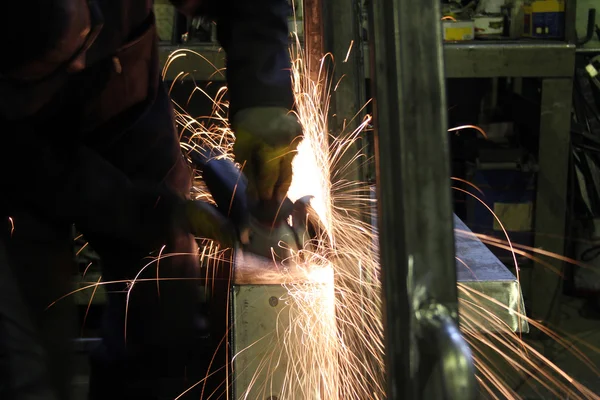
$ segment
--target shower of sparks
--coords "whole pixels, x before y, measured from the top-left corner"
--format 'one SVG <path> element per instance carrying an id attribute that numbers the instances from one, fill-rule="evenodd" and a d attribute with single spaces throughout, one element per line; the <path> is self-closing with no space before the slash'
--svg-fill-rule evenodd
<path id="1" fill-rule="evenodd" d="M 344 170 L 353 166 L 349 164 L 339 164 L 371 121 L 367 115 L 355 130 L 330 136 L 328 128 L 329 95 L 332 89 L 332 81 L 321 70 L 316 79 L 307 69 L 308 63 L 298 45 L 292 48 L 293 70 L 292 83 L 296 100 L 297 116 L 304 129 L 304 137 L 293 164 L 294 178 L 288 195 L 292 201 L 311 194 L 311 208 L 320 228 L 318 237 L 312 240 L 286 263 L 302 273 L 283 278 L 286 295 L 279 299 L 287 305 L 286 325 L 272 337 L 286 351 L 284 357 L 276 351 L 260 363 L 260 369 L 277 367 L 286 369 L 281 398 L 300 399 L 384 399 L 385 395 L 382 310 L 376 228 L 364 221 L 374 207 L 367 183 L 342 180 Z M 458 284 L 460 296 L 461 330 L 472 349 L 480 390 L 491 398 L 520 398 L 511 379 L 526 379 L 528 384 L 545 390 L 561 398 L 588 399 L 600 398 L 561 370 L 551 361 L 526 342 L 499 317 L 488 310 L 490 303 L 540 329 L 552 339 L 572 352 L 590 367 L 594 368 L 581 352 L 547 328 L 525 316 L 522 310 L 513 310 L 471 287 Z M 184 107 L 176 105 L 178 122 L 183 129 L 194 133 L 190 141 L 182 144 L 184 150 L 194 146 L 219 146 L 229 158 L 235 137 L 227 124 L 227 104 L 222 99 L 226 91 L 223 87 L 213 101 L 213 114 L 210 118 L 196 119 L 187 114 Z M 486 243 L 545 262 L 531 253 L 551 257 L 556 255 L 492 238 L 480 238 Z M 271 381 L 260 382 L 258 370 L 256 377 L 246 391 L 246 399 L 253 393 L 266 393 Z M 211 199 L 200 183 L 197 189 L 198 198 Z M 486 137 L 481 129 L 471 125 L 454 128 L 450 132 L 473 128 Z M 339 205 L 355 203 L 351 209 Z M 204 90 L 196 89 L 205 96 L 209 96 Z M 205 249 L 204 258 L 211 259 Z"/>
<path id="2" fill-rule="evenodd" d="M 383 330 L 376 227 L 364 221 L 374 207 L 367 183 L 342 180 L 343 172 L 353 165 L 340 163 L 371 121 L 367 115 L 355 130 L 329 135 L 328 122 L 329 97 L 333 85 L 321 68 L 317 76 L 306 69 L 308 64 L 298 45 L 292 48 L 293 70 L 292 83 L 296 100 L 297 115 L 304 129 L 304 137 L 293 164 L 294 178 L 288 195 L 292 201 L 311 194 L 312 216 L 319 221 L 319 235 L 285 263 L 302 272 L 281 278 L 287 294 L 280 299 L 287 305 L 283 328 L 262 340 L 273 340 L 273 353 L 260 362 L 255 378 L 245 392 L 245 399 L 256 393 L 266 394 L 272 382 L 259 378 L 262 370 L 276 367 L 287 369 L 280 398 L 299 399 L 385 399 Z M 471 287 L 458 284 L 460 296 L 461 328 L 463 335 L 472 348 L 480 390 L 491 398 L 521 398 L 514 388 L 516 378 L 563 398 L 594 399 L 599 397 L 563 372 L 545 356 L 528 344 L 499 317 L 489 310 L 490 304 L 543 331 L 552 339 L 572 352 L 590 367 L 594 368 L 576 348 L 541 324 L 526 317 L 521 309 L 511 309 Z M 193 146 L 219 146 L 230 158 L 234 136 L 227 124 L 227 104 L 222 101 L 225 89 L 221 89 L 214 100 L 213 115 L 200 121 L 186 114 L 183 107 L 177 106 L 177 120 L 183 128 L 194 133 L 190 142 L 183 144 L 184 149 Z M 486 243 L 536 259 L 550 266 L 538 256 L 556 257 L 550 253 L 487 237 L 478 237 Z M 486 137 L 480 128 L 468 125 L 454 128 L 450 132 L 473 128 Z M 199 186 L 198 193 L 201 198 L 210 199 L 209 195 Z M 347 208 L 339 205 L 353 203 L 355 207 Z M 469 232 L 456 232 L 465 235 L 478 236 Z M 357 153 L 353 161 L 363 155 Z M 279 354 L 282 347 L 286 356 Z"/>
<path id="3" fill-rule="evenodd" d="M 355 130 L 328 135 L 329 97 L 333 86 L 323 67 L 315 79 L 298 42 L 292 48 L 293 72 L 292 80 L 298 118 L 304 129 L 304 137 L 293 164 L 294 176 L 288 196 L 293 200 L 312 195 L 310 217 L 319 227 L 317 236 L 285 262 L 295 273 L 282 273 L 279 278 L 286 293 L 280 300 L 286 304 L 282 328 L 264 339 L 273 341 L 273 353 L 259 363 L 260 369 L 285 368 L 285 377 L 279 399 L 384 399 L 385 395 L 382 307 L 376 228 L 367 222 L 374 207 L 370 188 L 366 183 L 344 180 L 345 173 L 363 154 L 356 154 L 348 164 L 346 155 L 370 123 L 370 117 L 366 115 Z M 527 343 L 490 309 L 502 310 L 539 329 L 551 339 L 575 355 L 592 370 L 597 371 L 585 355 L 568 341 L 538 322 L 527 318 L 522 310 L 514 310 L 476 290 L 458 283 L 461 331 L 472 349 L 480 390 L 487 398 L 521 399 L 516 387 L 522 381 L 533 388 L 542 389 L 559 398 L 596 399 L 600 397 L 562 371 L 549 359 Z M 175 103 L 176 118 L 182 133 L 193 134 L 181 143 L 184 150 L 199 146 L 220 148 L 226 157 L 233 159 L 232 148 L 235 138 L 227 123 L 228 105 L 224 100 L 225 88 L 220 88 L 215 99 L 199 87 L 192 94 L 199 93 L 214 102 L 212 116 L 194 118 L 185 111 L 185 107 Z M 539 257 L 560 258 L 567 262 L 578 263 L 541 250 L 469 232 L 457 231 L 457 235 L 469 236 L 551 266 Z M 205 239 L 199 255 L 206 269 L 206 281 L 212 281 L 219 268 L 229 264 L 225 250 Z M 250 393 L 267 393 L 272 382 L 260 380 L 259 370 L 242 399 L 254 398 Z M 213 201 L 198 174 L 192 195 L 197 199 Z M 181 49 L 173 54 L 164 71 L 168 69 L 174 58 L 202 55 Z M 96 288 L 110 282 L 94 283 L 78 288 L 77 292 Z M 485 133 L 475 126 L 464 126 L 450 130 L 475 129 L 485 137 Z M 213 393 L 202 398 L 223 398 Z M 181 72 L 179 80 L 189 75 Z M 138 279 L 137 283 L 152 279 Z"/>
<path id="4" fill-rule="evenodd" d="M 297 379 L 290 379 L 285 389 L 296 398 L 329 399 L 373 399 L 384 398 L 383 331 L 378 279 L 379 267 L 372 225 L 364 220 L 364 211 L 372 208 L 370 187 L 364 182 L 352 182 L 342 179 L 347 169 L 353 167 L 343 157 L 355 143 L 371 120 L 369 116 L 365 117 L 354 130 L 329 136 L 327 123 L 331 82 L 321 71 L 314 81 L 300 50 L 292 52 L 293 85 L 298 116 L 304 130 L 304 138 L 293 164 L 294 177 L 288 195 L 293 201 L 305 195 L 313 195 L 311 205 L 319 219 L 320 235 L 301 251 L 294 263 L 304 266 L 306 279 L 299 282 L 286 283 L 290 313 L 290 328 L 287 333 L 286 347 L 290 361 L 287 375 Z M 350 199 L 353 204 L 352 208 L 343 207 Z"/>

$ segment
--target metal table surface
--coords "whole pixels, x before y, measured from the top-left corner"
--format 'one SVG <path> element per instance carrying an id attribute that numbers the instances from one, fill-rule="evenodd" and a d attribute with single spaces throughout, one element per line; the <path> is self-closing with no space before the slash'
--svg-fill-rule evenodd
<path id="1" fill-rule="evenodd" d="M 480 78 L 503 77 L 524 77 L 547 78 L 572 77 L 574 68 L 575 46 L 562 42 L 522 40 L 518 41 L 478 41 L 446 43 L 444 47 L 445 78 Z"/>
<path id="2" fill-rule="evenodd" d="M 567 43 L 554 41 L 523 40 L 513 41 L 487 41 L 475 40 L 462 42 L 450 42 L 444 43 L 443 49 L 445 73 L 445 78 L 478 78 L 511 77 L 552 78 L 561 77 L 572 77 L 576 46 Z M 368 61 L 365 65 L 365 75 L 370 76 L 370 66 Z M 368 44 L 364 44 L 363 53 L 368 54 Z"/>
<path id="3" fill-rule="evenodd" d="M 447 78 L 464 78 L 508 76 L 515 77 L 567 77 L 572 76 L 575 50 L 575 46 L 563 43 L 530 41 L 490 42 L 472 41 L 474 42 L 446 43 L 444 47 L 445 74 Z M 165 64 L 170 54 L 175 51 L 184 49 L 199 53 L 207 59 L 188 53 L 174 61 L 167 72 L 166 80 L 173 80 L 180 72 L 193 73 L 196 80 L 224 80 L 224 76 L 215 71 L 225 69 L 225 54 L 219 46 L 214 44 L 192 44 L 187 46 L 159 45 L 159 56 L 161 67 Z M 369 75 L 369 64 L 365 63 L 365 76 Z M 363 53 L 368 55 L 368 50 L 366 46 Z"/>

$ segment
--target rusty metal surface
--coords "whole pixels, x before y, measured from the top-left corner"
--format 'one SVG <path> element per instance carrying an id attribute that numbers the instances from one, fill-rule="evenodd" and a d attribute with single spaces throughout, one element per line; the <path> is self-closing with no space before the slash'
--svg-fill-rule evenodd
<path id="1" fill-rule="evenodd" d="M 309 67 L 313 78 L 317 76 L 320 66 L 320 61 L 325 51 L 324 41 L 322 0 L 303 0 L 304 31 L 305 51 L 309 61 Z"/>

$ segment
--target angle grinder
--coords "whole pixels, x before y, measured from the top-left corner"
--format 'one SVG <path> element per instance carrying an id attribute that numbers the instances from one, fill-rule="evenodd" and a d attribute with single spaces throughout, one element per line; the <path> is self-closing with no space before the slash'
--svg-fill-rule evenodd
<path id="1" fill-rule="evenodd" d="M 282 262 L 303 248 L 306 240 L 313 235 L 315 230 L 309 227 L 308 209 L 311 196 L 306 196 L 293 203 L 288 197 L 281 202 L 252 201 L 247 195 L 247 179 L 235 163 L 225 157 L 220 149 L 207 149 L 197 146 L 190 149 L 188 156 L 193 165 L 201 172 L 202 178 L 210 192 L 217 207 L 224 215 L 230 219 L 237 228 L 240 240 L 239 250 L 245 253 L 250 253 L 264 258 Z"/>

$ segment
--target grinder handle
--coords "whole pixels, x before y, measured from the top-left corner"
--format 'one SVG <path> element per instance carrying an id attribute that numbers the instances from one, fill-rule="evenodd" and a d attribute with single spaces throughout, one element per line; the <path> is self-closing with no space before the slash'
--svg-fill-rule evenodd
<path id="1" fill-rule="evenodd" d="M 224 157 L 223 153 L 216 149 L 207 150 L 197 146 L 189 150 L 188 155 L 193 165 L 201 172 L 204 181 L 220 211 L 229 218 L 239 227 L 246 225 L 250 215 L 261 224 L 275 225 L 286 221 L 293 211 L 293 202 L 287 197 L 283 202 L 271 201 L 251 201 L 246 194 L 247 184 L 246 177 L 233 161 Z"/>

